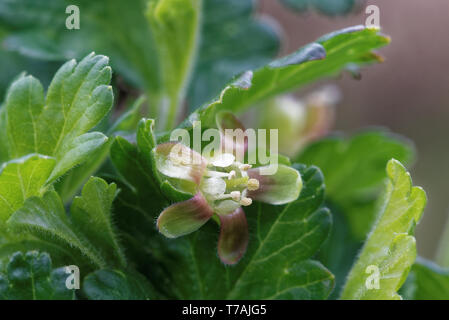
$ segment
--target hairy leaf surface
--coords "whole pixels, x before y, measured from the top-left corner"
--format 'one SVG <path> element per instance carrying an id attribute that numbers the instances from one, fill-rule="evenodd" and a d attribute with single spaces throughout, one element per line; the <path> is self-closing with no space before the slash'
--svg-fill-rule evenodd
<path id="1" fill-rule="evenodd" d="M 27 198 L 41 195 L 44 190 L 43 187 L 51 173 L 55 165 L 55 159 L 50 157 L 39 155 L 30 155 L 14 160 L 12 160 L 3 164 L 0 173 L 0 224 L 3 224 L 10 216 L 14 212 L 21 207 Z"/>
<path id="2" fill-rule="evenodd" d="M 83 291 L 88 298 L 94 300 L 145 300 L 154 299 L 155 297 L 154 289 L 142 275 L 136 273 L 124 272 L 118 270 L 102 269 L 88 275 L 84 281 L 83 286 Z"/>
<path id="3" fill-rule="evenodd" d="M 426 203 L 426 193 L 419 187 L 413 187 L 409 172 L 396 160 L 389 160 L 387 167 L 387 173 L 389 180 L 384 205 L 377 222 L 367 239 L 359 256 L 349 275 L 341 296 L 342 299 L 384 299 L 389 300 L 402 298 L 397 292 L 404 282 L 410 269 L 416 258 L 416 243 L 413 235 L 414 229 L 421 217 Z M 379 288 L 375 289 L 367 285 L 368 277 L 373 270 L 366 269 L 375 267 L 379 272 Z"/>
<path id="4" fill-rule="evenodd" d="M 29 233 L 43 240 L 53 242 L 56 246 L 61 246 L 75 257 L 88 264 L 92 267 L 106 267 L 111 266 L 124 267 L 126 263 L 125 258 L 117 238 L 111 210 L 111 206 L 116 193 L 116 187 L 113 183 L 109 185 L 100 178 L 91 178 L 84 187 L 80 196 L 75 198 L 71 208 L 71 214 L 67 216 L 60 197 L 55 191 L 49 191 L 42 197 L 33 197 L 26 200 L 22 208 L 15 212 L 8 221 L 8 226 L 14 230 Z"/>

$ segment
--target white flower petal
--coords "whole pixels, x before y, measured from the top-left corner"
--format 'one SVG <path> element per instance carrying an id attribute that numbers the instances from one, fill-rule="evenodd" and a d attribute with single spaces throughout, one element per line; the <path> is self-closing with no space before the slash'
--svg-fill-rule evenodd
<path id="1" fill-rule="evenodd" d="M 235 160 L 235 156 L 229 153 L 223 153 L 213 157 L 211 160 L 212 165 L 216 166 L 217 167 L 227 167 L 233 164 Z"/>
<path id="2" fill-rule="evenodd" d="M 210 195 L 216 196 L 224 194 L 226 190 L 226 185 L 225 181 L 219 178 L 207 178 L 209 179 L 205 179 L 202 183 L 202 191 Z"/>

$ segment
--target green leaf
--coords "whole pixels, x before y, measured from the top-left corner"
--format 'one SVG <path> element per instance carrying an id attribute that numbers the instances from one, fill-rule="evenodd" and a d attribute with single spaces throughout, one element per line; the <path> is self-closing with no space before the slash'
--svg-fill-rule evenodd
<path id="1" fill-rule="evenodd" d="M 88 275 L 85 279 L 83 285 L 83 292 L 89 299 L 96 300 L 147 300 L 155 298 L 155 293 L 153 288 L 143 276 L 136 273 L 132 274 L 128 272 L 126 273 L 118 270 L 102 269 Z"/>
<path id="2" fill-rule="evenodd" d="M 214 221 L 210 221 L 198 231 L 189 236 L 172 240 L 165 240 L 170 247 L 164 250 L 176 250 L 164 260 L 165 267 L 171 272 L 173 290 L 178 297 L 184 299 L 326 299 L 333 287 L 334 277 L 324 266 L 312 259 L 329 233 L 331 226 L 331 216 L 328 210 L 322 206 L 324 198 L 323 177 L 318 169 L 312 167 L 307 169 L 301 168 L 304 185 L 302 192 L 297 200 L 284 206 L 279 206 L 257 203 L 245 208 L 250 232 L 250 240 L 246 254 L 238 264 L 232 267 L 224 266 L 216 256 L 218 232 L 218 227 Z"/>
<path id="3" fill-rule="evenodd" d="M 98 151 L 105 145 L 108 140 L 106 136 L 101 133 L 97 132 L 93 132 L 91 133 L 87 133 L 74 139 L 67 147 L 63 152 L 63 156 L 58 160 L 56 165 L 50 177 L 49 178 L 49 182 L 52 182 L 62 176 L 68 171 L 81 163 L 83 163 L 91 159 L 91 157 L 96 156 Z"/>
<path id="4" fill-rule="evenodd" d="M 8 141 L 6 127 L 6 115 L 5 108 L 1 106 L 0 107 L 0 162 L 3 162 L 8 160 L 9 158 Z"/>
<path id="5" fill-rule="evenodd" d="M 54 265 L 72 265 L 78 263 L 73 255 L 65 249 L 52 243 L 49 241 L 43 241 L 29 234 L 17 233 L 13 234 L 5 232 L 0 234 L 0 271 L 3 266 L 7 264 L 11 255 L 19 251 L 25 254 L 26 252 L 36 250 L 48 253 L 51 257 Z"/>
<path id="6" fill-rule="evenodd" d="M 18 252 L 12 255 L 4 271 L 4 274 L 0 273 L 0 299 L 17 300 L 71 300 L 75 299 L 75 291 L 69 289 L 64 285 L 68 275 L 63 268 L 52 269 L 52 262 L 48 253 L 40 253 L 36 251 L 30 251 L 25 254 Z"/>
<path id="7" fill-rule="evenodd" d="M 273 23 L 267 19 L 258 17 L 255 13 L 257 6 L 256 1 L 248 0 L 209 0 L 203 1 L 204 13 L 202 18 L 200 46 L 198 52 L 198 59 L 190 87 L 188 99 L 189 110 L 193 111 L 204 103 L 214 98 L 227 83 L 231 79 L 236 75 L 248 70 L 260 67 L 266 64 L 276 56 L 280 46 L 279 31 Z"/>
<path id="8" fill-rule="evenodd" d="M 78 233 L 66 213 L 61 200 L 57 193 L 53 191 L 48 191 L 42 198 L 36 197 L 29 198 L 22 207 L 14 213 L 8 221 L 8 225 L 13 231 L 18 232 L 30 233 L 41 239 L 46 240 L 50 239 L 55 243 L 61 245 L 88 262 L 96 266 L 103 267 L 107 264 L 98 249 L 91 245 L 83 235 Z"/>
<path id="9" fill-rule="evenodd" d="M 109 0 L 104 3 L 86 0 L 76 1 L 81 13 L 82 27 L 78 30 L 68 30 L 65 26 L 65 8 L 74 3 L 70 0 L 62 0 L 52 3 L 45 0 L 13 0 L 0 3 L 0 23 L 14 31 L 6 37 L 5 47 L 35 58 L 62 61 L 68 59 L 84 57 L 91 50 L 103 53 L 110 57 L 115 71 L 132 84 L 142 89 L 151 97 L 150 106 L 154 109 L 162 104 L 162 83 L 167 75 L 163 75 L 160 69 L 160 61 L 152 32 L 145 16 L 148 0 L 135 0 L 131 6 L 121 0 Z M 189 93 L 189 103 L 194 109 L 216 95 L 229 79 L 240 72 L 263 65 L 276 55 L 279 45 L 278 35 L 271 23 L 253 17 L 255 2 L 251 0 L 206 0 L 204 6 L 200 22 L 201 34 L 199 45 L 197 66 L 193 71 Z M 172 43 L 180 42 L 185 43 L 185 38 L 177 36 Z M 176 77 L 178 70 L 169 77 Z"/>
<path id="10" fill-rule="evenodd" d="M 143 206 L 151 204 L 154 214 L 166 205 L 166 201 L 161 192 L 159 185 L 159 180 L 154 166 L 154 162 L 152 154 L 152 150 L 156 144 L 155 138 L 153 132 L 154 120 L 150 119 L 144 119 L 139 122 L 137 137 L 137 145 L 133 144 L 121 136 L 117 136 L 112 144 L 110 153 L 112 162 L 122 178 L 122 180 L 127 182 L 134 192 L 141 200 L 140 202 Z"/>
<path id="11" fill-rule="evenodd" d="M 379 29 L 368 29 L 363 26 L 355 26 L 329 34 L 302 48 L 288 56 L 272 62 L 268 65 L 254 71 L 247 71 L 227 86 L 213 102 L 204 105 L 190 116 L 182 125 L 182 127 L 191 127 L 194 120 L 201 120 L 204 126 L 213 126 L 216 112 L 223 110 L 228 110 L 234 112 L 242 111 L 260 101 L 278 94 L 290 91 L 319 79 L 336 75 L 350 66 L 357 68 L 380 60 L 379 56 L 371 52 L 389 43 L 389 39 L 379 34 Z"/>
<path id="12" fill-rule="evenodd" d="M 115 227 L 112 222 L 113 221 L 111 212 L 112 208 L 112 203 L 116 195 L 117 189 L 115 184 L 108 185 L 105 181 L 99 178 L 92 177 L 85 185 L 80 196 L 74 198 L 71 208 L 71 215 L 73 222 L 80 231 L 84 233 L 91 243 L 102 249 L 102 254 L 108 256 L 110 260 L 118 261 L 122 267 L 126 266 L 126 260 L 117 238 Z"/>
<path id="13" fill-rule="evenodd" d="M 328 240 L 324 245 L 319 255 L 319 260 L 327 266 L 336 277 L 336 288 L 332 296 L 337 297 L 361 246 L 374 222 L 382 200 L 381 196 L 387 177 L 385 167 L 388 161 L 393 158 L 397 159 L 403 163 L 411 163 L 414 153 L 413 145 L 402 137 L 396 136 L 385 131 L 378 130 L 358 133 L 351 137 L 336 136 L 322 139 L 307 146 L 303 152 L 297 157 L 296 161 L 309 165 L 316 165 L 322 170 L 325 177 L 326 191 L 326 201 L 333 214 L 335 225 Z M 354 171 L 359 173 L 354 175 Z"/>
<path id="14" fill-rule="evenodd" d="M 151 27 L 159 57 L 163 88 L 164 100 L 168 100 L 168 106 L 162 105 L 161 107 L 169 110 L 161 110 L 160 115 L 159 124 L 168 129 L 174 127 L 180 104 L 183 100 L 185 94 L 187 82 L 191 72 L 196 55 L 199 33 L 200 20 L 202 5 L 202 0 L 149 0 L 146 15 Z M 164 114 L 168 114 L 166 120 Z"/>
<path id="15" fill-rule="evenodd" d="M 342 299 L 398 299 L 402 298 L 397 292 L 402 285 L 416 257 L 416 246 L 413 232 L 422 215 L 426 202 L 426 194 L 421 188 L 412 186 L 412 182 L 409 174 L 403 166 L 396 160 L 389 160 L 387 167 L 388 182 L 384 206 L 380 213 L 379 218 L 367 239 L 359 256 L 349 275 L 341 296 Z M 379 271 L 379 289 L 370 288 L 366 284 L 371 271 L 366 268 L 375 266 Z"/>
<path id="16" fill-rule="evenodd" d="M 29 57 L 25 57 L 17 52 L 8 51 L 3 44 L 0 48 L 0 61 L 2 61 L 2 72 L 0 75 L 0 101 L 3 101 L 5 93 L 11 82 L 11 80 L 24 71 L 36 75 L 42 80 L 45 85 L 49 84 L 54 73 L 59 66 L 57 63 L 33 59 Z M 3 43 L 5 38 L 10 35 L 10 31 L 5 29 L 4 26 L 0 26 L 0 42 Z"/>
<path id="17" fill-rule="evenodd" d="M 417 300 L 449 300 L 449 269 L 443 268 L 432 262 L 419 257 L 418 258 L 413 266 L 406 283 L 404 288 L 410 280 L 412 282 L 408 286 L 413 286 L 411 294 L 412 295 L 407 298 Z"/>
<path id="18" fill-rule="evenodd" d="M 33 235 L 39 239 L 53 243 L 71 253 L 73 256 L 91 267 L 124 267 L 126 263 L 125 257 L 120 245 L 113 222 L 112 212 L 112 203 L 116 195 L 116 186 L 112 184 L 108 185 L 104 180 L 92 177 L 83 188 L 80 196 L 75 198 L 71 207 L 71 215 L 66 215 L 60 196 L 54 191 L 49 191 L 42 197 L 33 197 L 26 200 L 24 205 L 10 217 L 7 223 L 11 230 Z"/>
<path id="19" fill-rule="evenodd" d="M 13 83 L 8 91 L 6 103 L 6 122 L 11 157 L 16 158 L 31 153 L 39 153 L 56 158 L 56 165 L 48 181 L 53 181 L 75 166 L 86 160 L 92 153 L 103 145 L 107 139 L 103 134 L 96 132 L 87 133 L 110 111 L 113 100 L 112 89 L 108 84 L 111 78 L 111 70 L 108 64 L 108 57 L 90 54 L 77 64 L 74 60 L 65 63 L 56 74 L 49 87 L 45 101 L 42 87 L 38 80 L 30 76 L 21 77 Z"/>
<path id="20" fill-rule="evenodd" d="M 45 189 L 43 187 L 54 167 L 56 159 L 40 155 L 29 155 L 24 157 L 4 163 L 1 168 L 0 175 L 0 224 L 4 224 L 11 214 L 21 207 L 27 198 L 41 195 Z"/>
<path id="21" fill-rule="evenodd" d="M 109 155 L 110 148 L 114 140 L 109 138 L 106 143 L 102 144 L 98 149 L 96 149 L 88 159 L 80 165 L 72 169 L 66 174 L 56 181 L 54 185 L 55 189 L 58 193 L 65 204 L 70 202 L 91 176 L 97 172 L 102 166 L 108 157 Z"/>
<path id="22" fill-rule="evenodd" d="M 380 196 L 386 177 L 385 166 L 392 157 L 405 164 L 411 163 L 414 155 L 414 147 L 410 142 L 400 136 L 396 136 L 385 131 L 365 131 L 348 138 L 338 136 L 323 139 L 310 145 L 297 157 L 296 161 L 309 165 L 316 165 L 322 170 L 325 177 L 327 201 L 337 208 L 345 217 L 355 240 L 361 241 L 365 238 L 375 220 L 377 200 Z"/>
<path id="23" fill-rule="evenodd" d="M 43 88 L 39 81 L 31 76 L 26 77 L 23 75 L 11 85 L 8 91 L 5 105 L 6 109 L 6 120 L 7 134 L 9 138 L 9 142 L 11 158 L 17 158 L 32 153 L 38 153 L 37 119 L 44 106 L 44 93 Z M 53 154 L 47 154 L 50 156 Z"/>
<path id="24" fill-rule="evenodd" d="M 120 0 L 111 0 L 103 3 L 86 0 L 75 1 L 81 12 L 82 27 L 77 30 L 69 30 L 65 27 L 66 15 L 65 10 L 68 5 L 72 5 L 74 1 L 64 0 L 53 2 L 49 2 L 45 0 L 18 0 L 16 1 L 5 1 L 0 4 L 0 22 L 15 31 L 6 38 L 5 44 L 8 48 L 38 59 L 63 61 L 74 58 L 80 59 L 93 50 L 104 53 L 111 57 L 115 69 L 133 84 L 137 84 L 150 93 L 157 92 L 159 87 L 159 75 L 158 61 L 152 36 L 144 15 L 147 0 L 138 0 L 131 6 Z"/>
<path id="25" fill-rule="evenodd" d="M 158 291 L 164 293 L 166 296 L 175 297 L 171 292 L 171 284 L 168 280 L 168 272 L 164 266 L 158 263 L 157 257 L 166 253 L 161 247 L 160 242 L 162 238 L 156 228 L 156 218 L 162 209 L 155 208 L 152 204 L 152 201 L 142 197 L 142 193 L 138 193 L 130 188 L 130 186 L 114 178 L 109 178 L 110 181 L 114 181 L 120 190 L 114 203 L 114 214 L 116 224 L 120 231 L 120 238 L 126 253 L 127 258 L 131 261 L 138 267 L 138 271 L 145 275 L 151 283 Z"/>

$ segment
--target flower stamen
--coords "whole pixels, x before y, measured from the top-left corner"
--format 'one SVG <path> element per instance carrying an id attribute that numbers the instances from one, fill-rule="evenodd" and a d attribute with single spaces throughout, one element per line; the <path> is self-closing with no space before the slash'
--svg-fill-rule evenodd
<path id="1" fill-rule="evenodd" d="M 253 178 L 249 179 L 247 183 L 247 187 L 249 191 L 253 191 L 258 190 L 260 185 L 258 180 Z"/>
<path id="2" fill-rule="evenodd" d="M 242 197 L 240 201 L 240 204 L 243 206 L 248 206 L 252 204 L 252 199 L 247 197 Z"/>
<path id="3" fill-rule="evenodd" d="M 239 169 L 243 171 L 247 171 L 248 169 L 252 168 L 252 165 L 248 164 L 241 164 L 239 167 Z"/>
<path id="4" fill-rule="evenodd" d="M 225 172 L 221 172 L 212 170 L 208 170 L 205 175 L 205 176 L 210 177 L 225 178 L 229 178 L 230 174 L 230 173 Z"/>
<path id="5" fill-rule="evenodd" d="M 241 195 L 240 191 L 232 191 L 230 194 L 233 200 L 237 202 L 239 202 L 241 197 Z"/>

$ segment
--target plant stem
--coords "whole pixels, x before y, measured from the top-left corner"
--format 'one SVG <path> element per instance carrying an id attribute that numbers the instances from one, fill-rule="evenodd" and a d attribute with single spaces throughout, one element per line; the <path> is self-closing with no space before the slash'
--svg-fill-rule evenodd
<path id="1" fill-rule="evenodd" d="M 173 96 L 169 99 L 170 101 L 168 107 L 168 113 L 166 114 L 165 125 L 165 130 L 169 130 L 173 129 L 176 123 L 177 118 L 179 111 L 179 100 L 177 97 Z"/>

